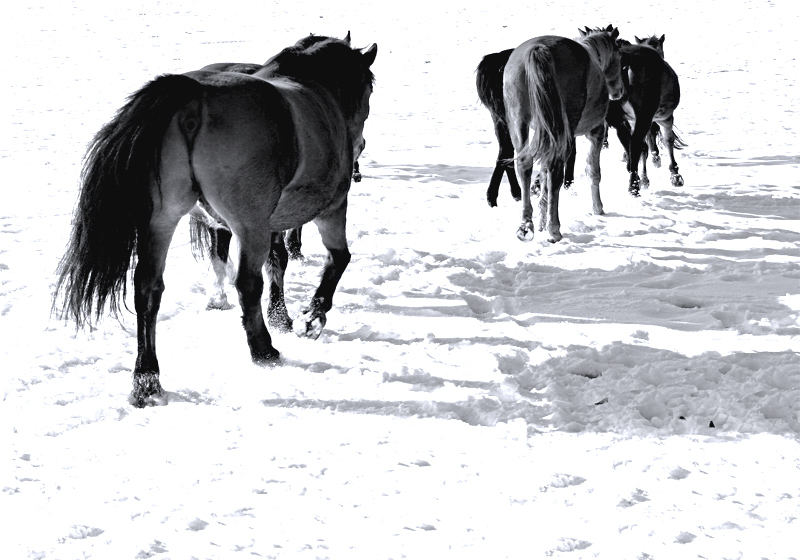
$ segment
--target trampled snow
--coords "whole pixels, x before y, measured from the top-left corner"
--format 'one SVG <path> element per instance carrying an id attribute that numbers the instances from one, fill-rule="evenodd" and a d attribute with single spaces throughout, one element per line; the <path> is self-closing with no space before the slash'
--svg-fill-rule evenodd
<path id="1" fill-rule="evenodd" d="M 606 7 L 570 1 L 518 4 L 405 2 L 391 7 L 365 1 L 186 4 L 152 1 L 122 6 L 93 2 L 35 2 L 5 7 L 8 28 L 0 39 L 5 77 L 0 155 L 4 200 L 0 215 L 0 510 L 3 558 L 771 558 L 800 558 L 800 207 L 796 33 L 800 14 L 792 2 L 618 2 Z M 352 185 L 348 217 L 352 262 L 341 280 L 325 331 L 316 342 L 273 333 L 282 361 L 269 369 L 251 364 L 237 310 L 206 311 L 213 280 L 208 263 L 192 259 L 186 224 L 179 226 L 168 260 L 157 344 L 168 405 L 138 410 L 127 403 L 136 348 L 133 313 L 83 332 L 49 314 L 56 267 L 66 244 L 85 146 L 129 94 L 160 73 L 189 71 L 215 61 L 260 62 L 310 32 L 342 36 L 349 30 L 356 46 L 378 43 L 375 86 L 361 167 L 365 179 Z M 473 73 L 481 57 L 542 34 L 576 35 L 579 26 L 618 25 L 623 37 L 666 33 L 665 56 L 681 78 L 682 98 L 675 122 L 688 147 L 676 155 L 686 186 L 671 187 L 667 167 L 649 169 L 652 184 L 640 199 L 631 199 L 617 139 L 601 156 L 604 216 L 594 216 L 583 169 L 587 143 L 579 139 L 575 186 L 561 196 L 562 241 L 521 243 L 514 234 L 522 212 L 502 183 L 498 208 L 488 208 L 484 194 L 497 152 L 489 115 L 476 98 Z M 296 316 L 316 288 L 324 254 L 313 225 L 304 229 L 304 262 L 290 262 L 286 281 L 288 309 Z"/>

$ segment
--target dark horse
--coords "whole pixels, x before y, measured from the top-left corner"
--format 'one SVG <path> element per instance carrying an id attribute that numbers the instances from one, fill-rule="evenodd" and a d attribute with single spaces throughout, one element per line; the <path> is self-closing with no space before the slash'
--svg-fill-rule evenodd
<path id="1" fill-rule="evenodd" d="M 562 239 L 558 214 L 558 199 L 567 161 L 574 152 L 576 135 L 586 135 L 591 142 L 586 171 L 592 181 L 593 210 L 597 214 L 604 213 L 599 192 L 600 171 L 599 158 L 603 135 L 603 126 L 609 101 L 620 99 L 624 92 L 620 66 L 620 54 L 615 41 L 619 34 L 616 28 L 609 26 L 602 30 L 595 30 L 575 41 L 564 37 L 545 36 L 527 40 L 511 53 L 503 75 L 503 89 L 508 125 L 515 152 L 515 166 L 521 185 L 523 204 L 523 220 L 517 232 L 519 240 L 533 239 L 532 210 L 530 196 L 530 186 L 534 161 L 540 161 L 544 180 L 540 202 L 540 230 L 547 226 L 550 242 Z"/>
<path id="2" fill-rule="evenodd" d="M 509 182 L 512 196 L 515 200 L 520 200 L 521 192 L 518 180 L 514 170 L 513 158 L 514 152 L 506 118 L 505 106 L 503 98 L 503 72 L 513 49 L 508 49 L 500 52 L 489 54 L 483 57 L 477 68 L 476 75 L 476 85 L 480 101 L 490 112 L 499 146 L 499 153 L 487 192 L 487 201 L 491 207 L 496 207 L 500 183 L 505 172 Z M 565 168 L 564 188 L 569 188 L 574 180 L 573 174 L 575 153 L 573 153 Z M 538 192 L 540 178 L 534 179 L 534 191 Z"/>
<path id="3" fill-rule="evenodd" d="M 240 255 L 236 284 L 243 315 L 242 320 L 252 359 L 258 363 L 274 362 L 278 357 L 262 315 L 262 266 L 268 259 L 281 282 L 287 255 L 280 233 L 314 220 L 328 253 L 320 283 L 303 317 L 306 336 L 316 337 L 321 332 L 337 284 L 350 259 L 345 233 L 346 209 L 356 146 L 360 146 L 374 78 L 370 68 L 378 52 L 375 44 L 360 52 L 341 39 L 325 38 L 308 46 L 300 44 L 286 48 L 253 73 L 207 70 L 158 77 L 136 92 L 94 139 L 87 156 L 73 230 L 66 253 L 60 265 L 56 296 L 64 293 L 64 311 L 80 325 L 100 316 L 107 302 L 116 314 L 125 296 L 127 274 L 134 253 L 138 259 L 134 275 L 135 306 L 137 317 L 138 352 L 133 374 L 132 404 L 141 407 L 162 392 L 155 346 L 156 320 L 164 287 L 163 274 L 168 247 L 177 223 L 200 200 L 218 215 L 239 239 Z M 271 298 L 270 307 L 284 305 Z"/>
<path id="4" fill-rule="evenodd" d="M 206 255 L 210 258 L 215 275 L 215 289 L 208 302 L 207 309 L 229 309 L 234 306 L 228 302 L 224 287 L 228 276 L 233 277 L 232 269 L 229 265 L 229 253 L 232 236 L 231 232 L 222 219 L 201 200 L 190 214 L 192 231 L 192 240 L 196 255 L 201 256 Z M 264 68 L 265 65 L 249 63 L 215 63 L 202 68 L 201 71 L 237 72 L 251 75 Z M 302 259 L 302 226 L 282 232 L 289 259 L 294 260 Z M 363 137 L 360 145 L 354 146 L 354 158 L 353 181 L 360 182 L 362 178 L 358 161 L 365 144 Z M 307 48 L 328 38 L 312 34 L 298 41 L 294 47 Z M 287 314 L 279 318 L 275 316 L 269 316 L 269 324 L 284 329 L 291 328 L 291 321 Z M 274 282 L 270 292 L 270 297 L 283 298 L 282 283 Z M 277 280 L 278 276 L 269 271 L 270 264 L 269 259 L 264 267 L 271 279 Z M 349 30 L 344 41 L 350 45 L 351 37 Z M 278 306 L 273 308 L 279 313 L 283 310 Z"/>
<path id="5" fill-rule="evenodd" d="M 502 90 L 504 69 L 513 49 L 508 49 L 500 52 L 489 54 L 483 57 L 476 70 L 476 85 L 479 98 L 481 102 L 490 112 L 499 146 L 499 151 L 495 167 L 486 193 L 488 204 L 496 208 L 500 182 L 505 171 L 509 182 L 512 197 L 516 200 L 520 200 L 521 195 L 520 186 L 513 168 L 513 160 L 514 150 L 508 128 Z"/>
<path id="6" fill-rule="evenodd" d="M 626 100 L 610 104 L 607 121 L 616 128 L 619 139 L 626 148 L 628 170 L 630 174 L 628 190 L 633 196 L 638 196 L 642 182 L 638 172 L 640 158 L 648 153 L 645 141 L 653 148 L 655 144 L 654 124 L 658 125 L 670 158 L 671 183 L 677 187 L 684 184 L 674 157 L 674 149 L 684 146 L 673 130 L 673 114 L 680 101 L 680 89 L 677 74 L 663 58 L 663 51 L 644 44 L 628 44 L 620 46 L 626 92 Z"/>

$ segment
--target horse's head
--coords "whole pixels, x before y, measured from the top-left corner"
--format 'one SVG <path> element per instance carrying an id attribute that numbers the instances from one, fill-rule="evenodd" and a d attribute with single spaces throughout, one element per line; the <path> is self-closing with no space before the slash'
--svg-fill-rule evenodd
<path id="1" fill-rule="evenodd" d="M 617 42 L 619 35 L 618 29 L 611 25 L 606 27 L 593 29 L 586 27 L 580 33 L 579 41 L 589 46 L 595 54 L 597 63 L 603 72 L 609 93 L 609 98 L 614 101 L 621 99 L 625 93 L 624 83 L 622 79 L 620 51 Z"/>
<path id="2" fill-rule="evenodd" d="M 665 39 L 665 35 L 662 34 L 659 38 L 654 35 L 649 37 L 640 39 L 640 38 L 635 36 L 636 43 L 640 45 L 647 46 L 654 49 L 658 52 L 662 59 L 664 58 L 664 53 L 663 46 Z"/>
<path id="3" fill-rule="evenodd" d="M 292 56 L 281 62 L 281 72 L 302 79 L 309 79 L 325 87 L 333 94 L 340 106 L 346 121 L 353 148 L 353 159 L 357 159 L 364 147 L 363 130 L 364 124 L 369 114 L 369 99 L 373 88 L 374 76 L 370 68 L 374 62 L 377 54 L 377 44 L 361 49 L 351 47 L 351 38 L 349 30 L 344 39 L 313 35 L 307 36 L 285 51 L 292 51 Z"/>

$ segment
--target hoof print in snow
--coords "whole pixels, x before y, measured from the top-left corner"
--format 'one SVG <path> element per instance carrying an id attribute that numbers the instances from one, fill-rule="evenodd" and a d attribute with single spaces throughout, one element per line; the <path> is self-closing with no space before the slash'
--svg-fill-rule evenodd
<path id="1" fill-rule="evenodd" d="M 681 467 L 677 467 L 670 472 L 669 478 L 675 480 L 679 480 L 687 478 L 690 473 L 691 472 Z"/>
<path id="2" fill-rule="evenodd" d="M 642 490 L 637 488 L 632 494 L 630 498 L 621 500 L 617 505 L 617 507 L 624 508 L 628 508 L 636 505 L 643 502 L 649 501 L 649 499 L 646 492 Z"/>
<path id="3" fill-rule="evenodd" d="M 208 522 L 206 522 L 198 518 L 193 519 L 188 525 L 188 529 L 194 531 L 199 531 L 203 530 L 208 526 Z"/>

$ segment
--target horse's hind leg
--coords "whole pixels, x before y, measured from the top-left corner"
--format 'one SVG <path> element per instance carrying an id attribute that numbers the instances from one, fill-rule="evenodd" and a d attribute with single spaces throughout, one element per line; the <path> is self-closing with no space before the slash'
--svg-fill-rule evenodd
<path id="1" fill-rule="evenodd" d="M 319 337 L 326 323 L 326 313 L 332 308 L 332 298 L 338 283 L 351 258 L 346 239 L 346 218 L 347 202 L 345 198 L 339 208 L 322 216 L 318 216 L 314 221 L 319 230 L 322 242 L 328 251 L 319 285 L 308 307 L 304 308 L 301 316 L 296 320 L 302 327 L 298 334 L 315 339 Z"/>
<path id="2" fill-rule="evenodd" d="M 225 310 L 230 309 L 234 306 L 228 301 L 225 289 L 225 284 L 228 277 L 229 261 L 229 251 L 232 235 L 229 230 L 222 228 L 213 228 L 210 233 L 211 237 L 211 244 L 210 259 L 215 275 L 215 290 L 208 302 L 207 309 L 214 309 Z"/>
<path id="3" fill-rule="evenodd" d="M 133 373 L 133 388 L 130 398 L 131 404 L 140 408 L 146 406 L 150 397 L 162 395 L 162 388 L 159 380 L 160 370 L 156 352 L 156 322 L 164 289 L 163 274 L 168 248 L 177 223 L 162 222 L 157 219 L 150 222 L 149 226 L 140 228 L 137 234 L 137 250 L 138 260 L 134 275 L 134 300 L 137 317 L 137 358 Z"/>
<path id="4" fill-rule="evenodd" d="M 293 260 L 301 260 L 303 257 L 301 250 L 302 242 L 301 238 L 302 236 L 302 226 L 285 231 L 285 245 L 288 252 L 288 257 Z"/>
<path id="5" fill-rule="evenodd" d="M 191 188 L 190 172 L 185 163 L 188 159 L 185 146 L 176 126 L 172 123 L 164 138 L 161 155 L 160 184 L 151 184 L 149 195 L 151 199 L 152 208 L 148 222 L 137 227 L 137 263 L 134 274 L 134 301 L 137 318 L 137 358 L 133 373 L 133 386 L 130 401 L 135 407 L 144 407 L 163 393 L 160 383 L 160 370 L 156 352 L 156 323 L 164 288 L 163 275 L 167 254 L 172 237 L 180 219 L 189 212 L 197 201 L 198 195 Z"/>
<path id="6" fill-rule="evenodd" d="M 547 230 L 549 234 L 548 241 L 554 243 L 562 239 L 562 235 L 560 232 L 560 221 L 558 212 L 559 194 L 564 177 L 565 161 L 557 159 L 550 164 L 547 174 L 547 178 L 544 190 L 547 194 Z"/>
<path id="7" fill-rule="evenodd" d="M 267 257 L 267 248 L 269 240 L 264 237 L 267 233 L 249 231 L 239 236 L 240 246 L 240 254 L 239 267 L 235 283 L 237 289 L 242 310 L 242 321 L 253 361 L 257 363 L 266 363 L 279 358 L 279 352 L 272 346 L 271 339 L 264 321 L 261 303 L 261 299 L 264 284 L 261 269 Z"/>
<path id="8" fill-rule="evenodd" d="M 679 169 L 674 156 L 674 149 L 675 135 L 673 129 L 673 117 L 670 117 L 659 122 L 659 123 L 670 160 L 669 168 L 671 175 L 671 184 L 674 186 L 684 186 L 684 181 L 679 172 Z"/>
<path id="9" fill-rule="evenodd" d="M 514 156 L 514 149 L 508 126 L 504 123 L 500 123 L 496 125 L 497 137 L 500 145 L 499 160 L 505 170 L 510 186 L 510 192 L 514 200 L 518 201 L 521 200 L 521 188 L 514 170 L 513 160 Z"/>
<path id="10" fill-rule="evenodd" d="M 286 332 L 291 331 L 292 323 L 285 305 L 284 292 L 284 276 L 288 261 L 288 254 L 282 234 L 278 232 L 272 232 L 270 239 L 270 248 L 265 267 L 270 285 L 268 313 L 268 322 L 270 326 Z"/>

